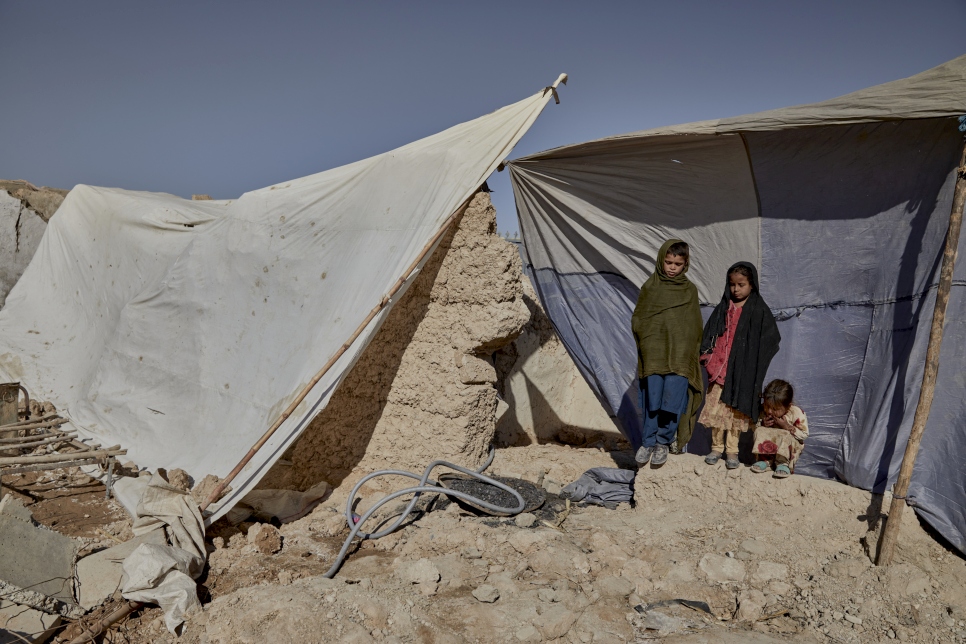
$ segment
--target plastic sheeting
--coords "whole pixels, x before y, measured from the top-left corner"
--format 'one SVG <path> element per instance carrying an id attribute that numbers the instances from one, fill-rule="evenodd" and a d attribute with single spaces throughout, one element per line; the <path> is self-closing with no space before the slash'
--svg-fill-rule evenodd
<path id="1" fill-rule="evenodd" d="M 542 303 L 581 372 L 635 446 L 640 442 L 634 345 L 629 322 L 638 291 L 653 265 L 655 252 L 667 237 L 678 237 L 692 244 L 691 277 L 705 306 L 715 302 L 724 283 L 726 266 L 747 259 L 760 266 L 763 295 L 777 318 L 783 341 L 767 377 L 792 381 L 799 403 L 808 414 L 811 433 L 796 472 L 842 480 L 865 489 L 882 491 L 895 481 L 917 404 L 940 259 L 963 137 L 955 117 L 966 112 L 966 56 L 923 74 L 822 103 L 719 121 L 678 126 L 558 148 L 509 163 L 529 271 Z M 949 540 L 966 553 L 966 496 L 959 464 L 966 460 L 964 378 L 961 367 L 966 357 L 966 269 L 960 261 L 949 309 L 936 398 L 907 499 Z M 709 449 L 707 432 L 697 431 L 688 448 L 701 454 Z"/>
<path id="2" fill-rule="evenodd" d="M 530 127 L 552 95 L 548 88 L 518 103 L 395 150 L 353 164 L 248 193 L 233 201 L 189 201 L 169 195 L 80 186 L 73 189 L 49 224 L 36 254 L 0 312 L 0 378 L 23 381 L 37 398 L 51 400 L 86 436 L 127 447 L 128 457 L 143 467 L 183 468 L 199 480 L 208 473 L 225 476 L 379 302 L 447 218 L 474 193 Z M 232 483 L 233 491 L 210 508 L 218 518 L 249 491 L 320 410 L 386 316 L 385 308 Z"/>

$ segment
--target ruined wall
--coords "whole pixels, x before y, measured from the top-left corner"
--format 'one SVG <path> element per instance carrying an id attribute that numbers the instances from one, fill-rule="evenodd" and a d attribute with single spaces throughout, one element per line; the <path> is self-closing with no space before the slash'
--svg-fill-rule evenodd
<path id="1" fill-rule="evenodd" d="M 451 229 L 401 300 L 395 304 L 384 324 L 327 405 L 285 457 L 263 481 L 260 487 L 292 487 L 304 489 L 323 479 L 336 486 L 354 470 L 358 473 L 391 467 L 420 471 L 431 461 L 440 458 L 475 467 L 484 457 L 495 433 L 496 374 L 491 355 L 517 337 L 530 316 L 522 297 L 521 264 L 516 249 L 496 234 L 495 211 L 486 192 L 474 196 L 456 228 Z"/>
<path id="2" fill-rule="evenodd" d="M 0 180 L 0 307 L 2 307 L 9 292 L 17 282 L 33 256 L 46 228 L 46 223 L 58 208 L 68 191 L 45 188 L 37 188 L 24 181 L 10 181 Z"/>
<path id="3" fill-rule="evenodd" d="M 495 357 L 500 380 L 501 393 L 509 408 L 501 417 L 497 427 L 497 440 L 499 445 L 519 445 L 557 441 L 579 445 L 593 443 L 603 438 L 606 444 L 622 440 L 616 424 L 608 415 L 581 375 L 564 347 L 536 296 L 529 279 L 523 276 L 524 299 L 532 314 L 522 334 Z"/>

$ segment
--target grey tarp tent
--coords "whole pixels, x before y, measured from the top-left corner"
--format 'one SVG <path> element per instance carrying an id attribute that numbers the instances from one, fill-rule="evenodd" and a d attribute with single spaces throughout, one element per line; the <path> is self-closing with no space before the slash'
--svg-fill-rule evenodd
<path id="1" fill-rule="evenodd" d="M 727 266 L 738 260 L 753 260 L 761 269 L 763 294 L 779 322 L 783 343 L 767 377 L 790 379 L 813 428 L 797 472 L 838 479 L 862 488 L 881 492 L 895 481 L 917 402 L 943 244 L 963 137 L 956 118 L 966 112 L 966 55 L 920 74 L 820 103 L 633 133 L 559 148 L 509 162 L 529 273 L 541 300 L 569 352 L 589 384 L 635 446 L 639 443 L 636 360 L 629 320 L 640 286 L 649 274 L 662 241 L 675 235 L 693 247 L 691 278 L 696 283 L 706 316 L 722 292 Z M 954 277 L 935 399 L 907 501 L 960 550 L 966 552 L 966 398 L 966 263 L 960 262 Z M 707 433 L 696 432 L 688 450 L 707 452 Z"/>

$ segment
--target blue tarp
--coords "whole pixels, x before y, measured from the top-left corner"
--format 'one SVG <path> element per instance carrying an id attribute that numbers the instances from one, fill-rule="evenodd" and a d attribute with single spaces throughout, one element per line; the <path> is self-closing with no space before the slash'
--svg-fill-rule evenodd
<path id="1" fill-rule="evenodd" d="M 760 267 L 762 293 L 777 319 L 783 342 L 766 379 L 781 378 L 791 381 L 812 430 L 796 472 L 840 480 L 879 493 L 895 482 L 918 399 L 941 258 L 963 138 L 956 117 L 966 111 L 966 56 L 924 74 L 822 104 L 766 113 L 767 118 L 747 117 L 621 136 L 544 152 L 509 163 L 522 233 L 527 269 L 540 300 L 583 376 L 635 446 L 640 442 L 635 350 L 629 322 L 640 286 L 653 268 L 656 251 L 667 237 L 680 237 L 692 245 L 691 279 L 697 284 L 706 316 L 724 288 L 726 267 L 739 260 L 750 260 Z M 966 262 L 960 262 L 954 277 L 935 401 L 906 499 L 960 551 L 966 552 L 966 402 Z M 707 432 L 696 431 L 688 450 L 705 454 L 710 446 Z M 907 106 L 919 100 L 925 119 Z M 925 90 L 940 77 L 939 93 Z M 846 105 L 852 118 L 841 117 Z"/>

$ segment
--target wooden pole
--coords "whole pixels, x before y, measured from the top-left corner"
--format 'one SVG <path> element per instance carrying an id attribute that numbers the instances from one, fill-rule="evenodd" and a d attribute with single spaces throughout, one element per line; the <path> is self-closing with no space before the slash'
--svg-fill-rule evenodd
<path id="1" fill-rule="evenodd" d="M 314 387 L 337 361 L 351 346 L 372 320 L 389 302 L 405 283 L 407 279 L 457 218 L 464 212 L 472 196 L 446 220 L 432 238 L 423 248 L 417 257 L 406 269 L 390 289 L 345 342 L 330 358 L 321 369 L 309 382 L 235 467 L 218 485 L 209 495 L 199 507 L 203 511 L 220 497 L 224 490 L 294 411 Z"/>
<path id="2" fill-rule="evenodd" d="M 877 565 L 890 565 L 893 558 L 906 497 L 918 452 L 934 396 L 945 317 L 957 255 L 964 205 L 966 201 L 966 146 L 963 153 L 957 173 L 957 177 L 941 269 L 920 394 L 912 427 L 903 458 L 897 481 L 893 489 L 893 497 L 880 544 Z"/>

